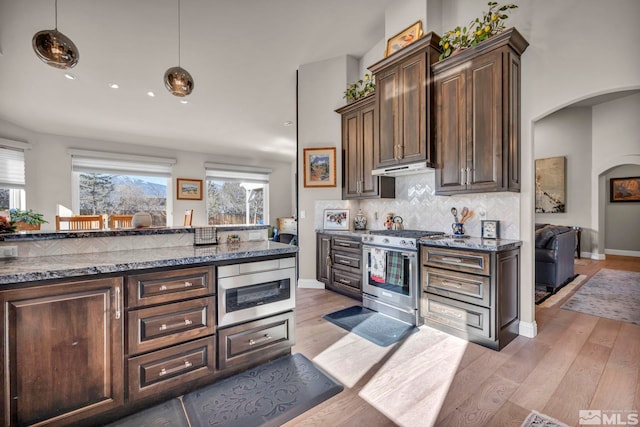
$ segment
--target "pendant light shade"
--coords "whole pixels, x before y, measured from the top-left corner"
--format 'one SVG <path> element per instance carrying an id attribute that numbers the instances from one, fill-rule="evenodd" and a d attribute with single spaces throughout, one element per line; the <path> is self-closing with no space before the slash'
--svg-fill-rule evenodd
<path id="1" fill-rule="evenodd" d="M 178 66 L 172 67 L 167 70 L 164 75 L 164 82 L 166 87 L 169 91 L 172 94 L 179 97 L 183 97 L 189 95 L 192 91 L 194 87 L 194 82 L 193 78 L 189 72 L 180 66 L 180 0 L 178 0 Z"/>
<path id="2" fill-rule="evenodd" d="M 183 97 L 188 95 L 193 91 L 194 82 L 192 77 L 188 71 L 178 66 L 176 66 L 167 70 L 164 76 L 165 86 L 174 96 Z"/>
<path id="3" fill-rule="evenodd" d="M 57 30 L 57 0 L 55 1 L 55 29 L 51 30 L 45 30 L 37 32 L 32 39 L 32 46 L 37 56 L 45 63 L 53 67 L 61 69 L 68 69 L 73 67 L 78 63 L 79 57 L 79 51 L 73 42 L 65 35 Z"/>

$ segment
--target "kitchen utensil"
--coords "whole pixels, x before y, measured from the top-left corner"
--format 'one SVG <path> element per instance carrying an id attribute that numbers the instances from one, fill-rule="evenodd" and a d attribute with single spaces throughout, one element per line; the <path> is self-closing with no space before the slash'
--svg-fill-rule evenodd
<path id="1" fill-rule="evenodd" d="M 469 210 L 466 206 L 464 207 L 463 208 L 461 212 L 461 217 L 463 218 L 468 214 Z M 462 219 L 461 221 L 463 222 Z"/>
<path id="2" fill-rule="evenodd" d="M 463 223 L 467 220 L 472 217 L 474 212 L 472 210 L 468 210 L 468 212 L 461 218 L 460 222 Z"/>
<path id="3" fill-rule="evenodd" d="M 458 221 L 457 213 L 457 209 L 454 207 L 452 207 L 451 210 L 451 212 L 454 217 L 454 219 L 456 223 L 460 221 Z"/>

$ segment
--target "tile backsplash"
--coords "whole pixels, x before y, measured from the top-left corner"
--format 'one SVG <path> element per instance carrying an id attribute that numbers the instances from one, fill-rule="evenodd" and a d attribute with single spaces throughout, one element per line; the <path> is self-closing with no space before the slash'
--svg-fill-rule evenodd
<path id="1" fill-rule="evenodd" d="M 465 206 L 474 212 L 473 216 L 465 222 L 465 233 L 474 236 L 481 236 L 480 219 L 500 220 L 501 237 L 508 239 L 520 239 L 520 194 L 508 192 L 467 194 L 452 196 L 438 196 L 434 194 L 435 182 L 435 173 L 430 171 L 425 173 L 396 177 L 396 199 L 375 199 L 356 201 L 328 200 L 317 200 L 315 206 L 315 229 L 322 229 L 322 219 L 323 209 L 349 208 L 352 218 L 360 208 L 367 217 L 367 229 L 382 229 L 386 214 L 391 212 L 402 217 L 404 228 L 437 231 L 452 233 L 451 225 L 454 221 L 451 211 L 452 206 L 458 209 L 458 217 Z M 484 212 L 484 217 L 480 216 Z"/>

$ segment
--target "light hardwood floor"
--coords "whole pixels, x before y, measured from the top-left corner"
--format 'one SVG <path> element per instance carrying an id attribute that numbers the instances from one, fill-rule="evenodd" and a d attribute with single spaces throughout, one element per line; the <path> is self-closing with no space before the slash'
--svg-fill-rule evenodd
<path id="1" fill-rule="evenodd" d="M 424 326 L 403 342 L 383 349 L 320 318 L 324 314 L 357 304 L 356 300 L 325 290 L 299 289 L 297 294 L 296 341 L 293 352 L 302 353 L 345 386 L 344 391 L 287 423 L 286 426 L 439 426 L 519 426 L 532 409 L 571 425 L 578 425 L 578 409 L 640 410 L 640 326 L 561 309 L 564 300 L 549 308 L 535 308 L 539 334 L 532 339 L 519 336 L 499 353 Z M 602 268 L 640 271 L 640 258 L 608 256 L 606 261 L 576 260 L 576 272 L 591 277 Z"/>

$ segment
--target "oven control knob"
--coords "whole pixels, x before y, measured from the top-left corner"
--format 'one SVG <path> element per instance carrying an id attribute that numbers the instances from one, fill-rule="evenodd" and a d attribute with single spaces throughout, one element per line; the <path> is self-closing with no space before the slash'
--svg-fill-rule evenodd
<path id="1" fill-rule="evenodd" d="M 384 244 L 388 244 L 389 243 L 389 239 L 388 238 L 384 238 L 383 241 Z"/>
<path id="2" fill-rule="evenodd" d="M 409 243 L 405 240 L 401 240 L 400 242 L 400 246 L 401 245 L 405 246 Z"/>

